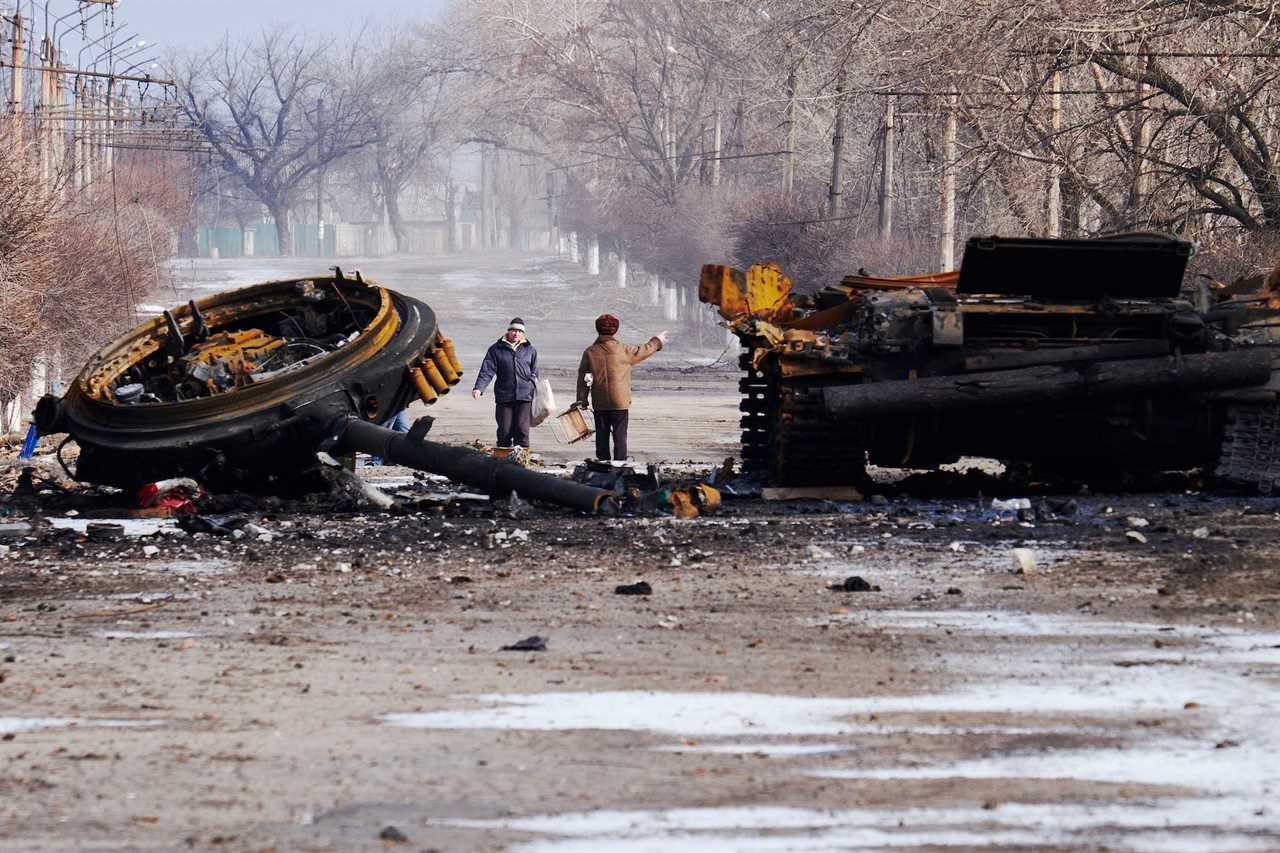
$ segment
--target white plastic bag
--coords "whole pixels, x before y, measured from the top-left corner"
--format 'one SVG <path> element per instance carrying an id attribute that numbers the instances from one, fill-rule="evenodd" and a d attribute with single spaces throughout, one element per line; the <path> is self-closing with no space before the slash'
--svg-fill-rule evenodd
<path id="1" fill-rule="evenodd" d="M 538 426 L 555 410 L 556 406 L 554 395 L 549 380 L 540 378 L 536 384 L 531 413 L 533 426 Z"/>

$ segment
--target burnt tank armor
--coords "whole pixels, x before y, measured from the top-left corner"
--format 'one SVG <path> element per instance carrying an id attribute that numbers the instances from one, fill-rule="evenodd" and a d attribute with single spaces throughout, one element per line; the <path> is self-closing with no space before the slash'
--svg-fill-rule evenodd
<path id="1" fill-rule="evenodd" d="M 777 265 L 756 266 L 744 273 L 721 265 L 704 267 L 699 298 L 716 305 L 742 343 L 742 452 L 745 466 L 778 486 L 856 485 L 866 479 L 866 464 L 898 468 L 932 468 L 970 455 L 1023 464 L 1039 477 L 1073 479 L 1201 468 L 1224 479 L 1270 490 L 1280 481 L 1280 414 L 1271 328 L 1279 311 L 1266 293 L 1229 294 L 1202 281 L 1182 285 L 1192 244 L 1171 237 L 1145 234 L 1094 240 L 1047 240 L 987 237 L 969 240 L 960 272 L 905 278 L 853 275 L 810 296 L 797 296 Z"/>

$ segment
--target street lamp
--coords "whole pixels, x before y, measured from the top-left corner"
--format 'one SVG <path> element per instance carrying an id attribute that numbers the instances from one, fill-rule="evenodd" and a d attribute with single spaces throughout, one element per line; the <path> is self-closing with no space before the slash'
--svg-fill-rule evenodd
<path id="1" fill-rule="evenodd" d="M 138 61 L 129 66 L 115 76 L 123 77 L 127 76 L 134 70 L 144 65 L 150 64 L 149 68 L 154 69 L 158 68 L 158 64 L 156 60 L 160 57 L 157 54 Z M 144 76 L 151 77 L 150 71 L 144 72 Z"/>
<path id="2" fill-rule="evenodd" d="M 83 45 L 78 53 L 76 65 L 76 69 L 83 69 L 83 57 L 86 51 L 92 48 L 106 39 L 113 36 L 116 33 L 114 27 L 111 27 L 100 37 Z"/>
<path id="3" fill-rule="evenodd" d="M 109 55 L 113 55 L 117 48 L 122 47 L 126 43 L 138 37 L 139 33 L 135 32 L 119 42 L 114 41 L 108 44 L 107 48 L 94 59 L 90 65 L 96 69 L 99 63 Z M 145 41 L 140 40 L 139 44 L 134 46 L 134 48 L 124 54 L 124 56 L 130 55 L 145 47 Z"/>
<path id="4" fill-rule="evenodd" d="M 88 35 L 83 28 L 92 20 L 102 14 L 106 7 L 104 6 L 87 17 L 81 19 L 81 34 Z M 76 27 L 66 29 L 61 35 L 56 35 L 56 49 L 59 56 L 61 56 L 61 42 L 66 36 L 75 31 Z"/>

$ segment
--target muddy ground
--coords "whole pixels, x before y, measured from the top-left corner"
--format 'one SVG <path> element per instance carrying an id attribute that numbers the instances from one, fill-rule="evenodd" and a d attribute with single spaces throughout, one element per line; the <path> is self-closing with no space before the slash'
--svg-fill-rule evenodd
<path id="1" fill-rule="evenodd" d="M 104 499 L 54 494 L 8 500 L 0 524 L 26 520 L 33 530 L 0 539 L 0 850 L 832 850 L 893 849 L 1280 850 L 1279 622 L 1276 544 L 1280 500 L 1205 495 L 1192 480 L 1164 492 L 1034 496 L 1031 512 L 995 511 L 973 480 L 928 499 L 885 493 L 865 503 L 728 501 L 718 514 L 688 522 L 657 516 L 604 519 L 469 500 L 429 502 L 444 486 L 397 469 L 365 468 L 365 477 L 418 502 L 392 515 L 326 503 L 244 507 L 269 537 L 179 533 L 171 521 L 132 525 L 124 539 L 103 542 L 78 533 Z M 469 318 L 483 307 L 504 322 L 537 300 L 548 369 L 568 375 L 581 343 L 568 334 L 603 308 L 617 308 L 634 329 L 657 325 L 642 297 L 582 286 L 576 272 L 549 259 L 511 258 L 478 263 L 422 261 L 418 271 L 364 269 L 396 287 L 436 275 L 426 294 L 472 363 L 496 331 Z M 666 361 L 637 376 L 638 457 L 683 475 L 735 452 L 736 376 L 708 367 L 724 347 L 682 332 Z M 437 435 L 468 441 L 488 434 L 487 406 L 453 394 L 437 407 Z M 265 272 L 227 263 L 196 268 L 196 284 L 247 282 Z M 539 431 L 534 448 L 555 466 L 582 455 Z M 618 596 L 614 588 L 641 579 L 652 585 L 650 596 Z M 544 651 L 500 650 L 534 634 L 547 640 Z M 873 590 L 832 590 L 855 575 Z"/>

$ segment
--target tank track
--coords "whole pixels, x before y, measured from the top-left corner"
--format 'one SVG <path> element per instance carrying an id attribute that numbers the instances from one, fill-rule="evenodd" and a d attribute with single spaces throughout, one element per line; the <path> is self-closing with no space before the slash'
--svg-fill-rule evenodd
<path id="1" fill-rule="evenodd" d="M 1280 403 L 1230 404 L 1226 410 L 1225 425 L 1219 460 L 1215 473 L 1220 479 L 1256 488 L 1265 495 L 1280 491 Z"/>
<path id="2" fill-rule="evenodd" d="M 771 355 L 757 368 L 752 368 L 750 353 L 743 353 L 739 362 L 745 374 L 738 384 L 743 397 L 740 403 L 744 468 L 749 473 L 759 475 L 772 486 L 859 486 L 866 482 L 865 452 L 852 444 L 848 428 L 828 421 L 823 416 L 821 398 L 811 389 L 830 383 L 830 377 L 782 378 L 776 356 Z"/>

